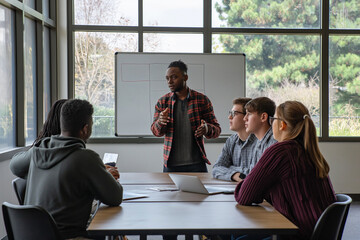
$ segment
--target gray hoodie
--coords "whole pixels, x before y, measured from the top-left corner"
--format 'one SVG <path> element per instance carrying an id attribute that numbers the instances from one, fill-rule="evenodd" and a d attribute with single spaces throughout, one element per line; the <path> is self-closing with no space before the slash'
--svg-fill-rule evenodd
<path id="1" fill-rule="evenodd" d="M 113 206 L 119 205 L 122 201 L 123 190 L 121 185 L 107 172 L 103 163 L 98 154 L 91 150 L 85 148 L 85 143 L 80 139 L 71 137 L 54 136 L 45 138 L 27 151 L 14 155 L 10 163 L 10 169 L 17 176 L 23 178 L 27 178 L 27 183 L 25 199 L 25 204 L 39 205 L 46 209 L 54 218 L 61 232 L 65 238 L 71 238 L 79 236 L 86 236 L 86 225 L 90 215 L 92 202 L 95 198 L 108 205 Z"/>

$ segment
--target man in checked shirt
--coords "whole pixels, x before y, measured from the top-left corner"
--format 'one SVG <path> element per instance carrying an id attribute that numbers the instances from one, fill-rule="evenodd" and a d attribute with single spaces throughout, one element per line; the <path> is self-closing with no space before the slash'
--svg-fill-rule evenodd
<path id="1" fill-rule="evenodd" d="M 221 134 L 221 129 L 214 113 L 212 104 L 208 98 L 203 94 L 191 89 L 187 85 L 188 76 L 187 73 L 187 67 L 185 63 L 180 60 L 169 63 L 166 75 L 166 79 L 170 92 L 160 98 L 155 107 L 154 120 L 151 126 L 151 130 L 155 136 L 160 137 L 165 135 L 163 156 L 164 160 L 163 172 L 207 172 L 207 168 L 206 164 L 210 164 L 205 152 L 203 135 L 207 138 L 216 138 Z"/>

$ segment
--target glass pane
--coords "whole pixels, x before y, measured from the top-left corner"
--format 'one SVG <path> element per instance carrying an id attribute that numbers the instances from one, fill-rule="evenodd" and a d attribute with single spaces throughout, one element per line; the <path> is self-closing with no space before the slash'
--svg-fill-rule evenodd
<path id="1" fill-rule="evenodd" d="M 24 3 L 30 7 L 34 9 L 35 9 L 35 0 L 23 0 Z"/>
<path id="2" fill-rule="evenodd" d="M 143 12 L 144 18 L 143 20 L 144 26 L 152 26 L 175 27 L 203 27 L 203 0 L 166 0 L 168 1 L 160 0 L 143 0 Z"/>
<path id="3" fill-rule="evenodd" d="M 330 36 L 329 47 L 329 60 L 330 64 L 329 83 L 329 134 L 331 136 L 360 136 L 360 55 L 359 51 L 353 51 L 356 49 L 360 49 L 360 36 Z"/>
<path id="4" fill-rule="evenodd" d="M 320 17 L 321 7 L 320 0 L 291 1 L 287 0 L 262 0 L 264 1 L 254 0 L 231 1 L 225 0 L 213 0 L 212 15 L 212 27 L 219 27 L 250 28 L 319 28 L 321 20 Z"/>
<path id="5" fill-rule="evenodd" d="M 113 1 L 105 0 L 74 0 L 74 23 L 78 25 L 109 25 L 130 26 L 134 26 L 138 25 L 138 1 L 130 0 L 117 0 Z"/>
<path id="6" fill-rule="evenodd" d="M 359 0 L 330 0 L 330 28 L 337 29 L 359 29 L 360 27 L 360 4 Z"/>
<path id="7" fill-rule="evenodd" d="M 102 33 L 80 32 L 75 32 L 75 97 L 78 98 L 86 99 L 94 105 L 95 110 L 93 120 L 94 120 L 92 137 L 114 136 L 115 131 L 114 128 L 115 91 L 114 70 L 114 66 L 115 52 L 138 52 L 138 34 L 134 33 Z"/>
<path id="8" fill-rule="evenodd" d="M 0 152 L 14 147 L 14 139 L 15 134 L 14 127 L 15 122 L 14 121 L 14 107 L 15 75 L 15 41 L 14 16 L 14 12 L 4 6 L 0 5 L 0 76 L 0 85 L 2 90 L 0 96 Z"/>
<path id="9" fill-rule="evenodd" d="M 246 77 L 246 96 L 253 97 L 266 96 L 274 100 L 277 105 L 287 100 L 298 100 L 305 104 L 309 109 L 313 119 L 319 131 L 320 101 L 320 88 L 319 84 L 320 62 L 320 37 L 312 35 L 308 36 L 302 35 L 251 35 L 229 34 L 218 34 L 213 36 L 213 52 L 220 53 L 245 53 L 247 70 Z"/>
<path id="10" fill-rule="evenodd" d="M 25 70 L 24 68 L 25 76 L 25 129 L 26 133 L 25 138 L 27 145 L 32 144 L 36 137 L 36 90 L 36 81 L 37 77 L 36 68 L 36 25 L 35 21 L 25 18 Z"/>
<path id="11" fill-rule="evenodd" d="M 45 0 L 41 1 L 43 2 L 43 13 L 46 17 L 50 18 L 49 5 L 50 7 L 50 0 Z"/>
<path id="12" fill-rule="evenodd" d="M 157 33 L 144 33 L 144 52 L 156 52 L 191 53 L 203 53 L 203 34 L 179 34 Z"/>
<path id="13" fill-rule="evenodd" d="M 43 62 L 44 68 L 44 74 L 43 95 L 43 110 L 44 108 L 43 114 L 44 120 L 45 120 L 49 111 L 51 107 L 51 91 L 50 87 L 51 75 L 51 70 L 50 45 L 50 32 L 49 28 L 45 27 L 44 28 L 44 53 L 43 51 L 44 57 L 44 64 Z"/>

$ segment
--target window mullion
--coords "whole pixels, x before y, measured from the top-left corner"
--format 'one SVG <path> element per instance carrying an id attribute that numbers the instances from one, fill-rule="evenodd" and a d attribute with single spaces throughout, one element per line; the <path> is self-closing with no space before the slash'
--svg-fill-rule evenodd
<path id="1" fill-rule="evenodd" d="M 329 1 L 322 0 L 322 17 L 321 15 L 322 22 L 321 26 L 322 30 L 321 41 L 321 56 L 320 54 L 321 62 L 321 68 L 320 97 L 320 107 L 321 121 L 320 119 L 321 132 L 320 134 L 322 139 L 329 139 Z"/>
<path id="2" fill-rule="evenodd" d="M 24 70 L 25 66 L 24 47 L 24 11 L 16 11 L 15 16 L 15 24 L 16 48 L 15 46 L 16 52 L 16 67 L 15 65 L 16 71 L 16 105 L 15 103 L 16 108 L 15 112 L 16 112 L 15 120 L 16 124 L 16 146 L 21 147 L 25 146 L 25 86 L 25 79 Z"/>

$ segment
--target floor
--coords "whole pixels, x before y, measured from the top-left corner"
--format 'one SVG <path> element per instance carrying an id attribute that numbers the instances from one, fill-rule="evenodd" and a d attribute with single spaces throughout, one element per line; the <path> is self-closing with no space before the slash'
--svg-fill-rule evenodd
<path id="1" fill-rule="evenodd" d="M 355 240 L 360 239 L 360 228 L 358 222 L 360 219 L 360 202 L 353 202 L 350 207 L 349 213 L 347 219 L 347 220 L 343 234 L 342 240 Z M 149 236 L 148 235 L 147 240 L 162 240 L 162 236 Z M 129 240 L 139 240 L 139 236 L 127 236 Z M 183 240 L 186 238 L 182 235 L 178 236 L 178 240 Z M 194 237 L 194 240 L 198 240 L 198 237 Z"/>
<path id="2" fill-rule="evenodd" d="M 360 239 L 360 231 L 359 222 L 358 222 L 360 219 L 360 202 L 352 202 L 352 204 L 351 204 L 348 216 L 343 235 L 342 239 L 345 240 L 353 240 Z"/>

